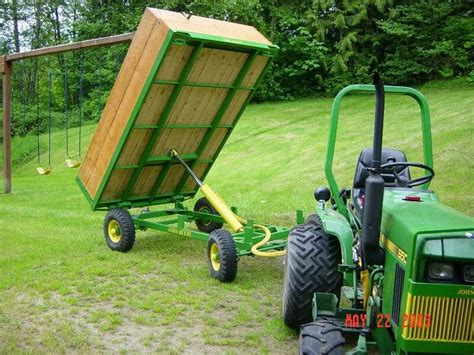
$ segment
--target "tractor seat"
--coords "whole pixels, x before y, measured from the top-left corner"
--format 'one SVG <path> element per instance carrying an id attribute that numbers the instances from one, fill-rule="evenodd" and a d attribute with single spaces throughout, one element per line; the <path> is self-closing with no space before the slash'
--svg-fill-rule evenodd
<path id="1" fill-rule="evenodd" d="M 356 215 L 360 218 L 362 218 L 362 214 L 365 195 L 365 182 L 369 174 L 366 168 L 371 166 L 372 158 L 372 148 L 366 148 L 360 154 L 355 172 L 352 195 L 353 197 L 353 207 L 354 205 Z M 392 162 L 407 162 L 405 154 L 399 150 L 387 148 L 382 148 L 381 164 Z M 389 173 L 390 172 L 384 173 L 383 171 L 381 175 L 385 182 L 385 187 L 396 187 L 396 180 L 393 174 Z M 408 179 L 410 179 L 409 167 L 397 167 L 396 170 L 399 175 Z"/>

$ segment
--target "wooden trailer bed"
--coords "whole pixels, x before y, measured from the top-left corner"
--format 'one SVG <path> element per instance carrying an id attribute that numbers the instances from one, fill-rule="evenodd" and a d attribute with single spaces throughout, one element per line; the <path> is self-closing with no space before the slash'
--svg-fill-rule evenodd
<path id="1" fill-rule="evenodd" d="M 148 8 L 142 18 L 119 73 L 80 169 L 77 181 L 88 200 L 92 209 L 119 207 L 136 207 L 167 203 L 194 197 L 197 191 L 197 186 L 178 163 L 168 156 L 169 149 L 176 149 L 203 181 L 239 119 L 278 48 L 271 43 L 253 27 L 195 16 L 188 18 L 183 14 Z"/>

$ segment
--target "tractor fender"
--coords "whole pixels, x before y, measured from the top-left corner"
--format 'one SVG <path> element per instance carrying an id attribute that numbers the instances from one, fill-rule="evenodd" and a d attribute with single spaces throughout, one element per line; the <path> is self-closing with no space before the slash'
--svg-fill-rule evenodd
<path id="1" fill-rule="evenodd" d="M 344 216 L 336 211 L 328 209 L 318 209 L 317 213 L 321 220 L 324 231 L 329 235 L 337 238 L 341 247 L 342 264 L 350 266 L 355 266 L 352 253 L 353 233 L 351 226 Z M 352 273 L 344 272 L 344 284 L 349 285 L 353 285 L 353 280 Z"/>

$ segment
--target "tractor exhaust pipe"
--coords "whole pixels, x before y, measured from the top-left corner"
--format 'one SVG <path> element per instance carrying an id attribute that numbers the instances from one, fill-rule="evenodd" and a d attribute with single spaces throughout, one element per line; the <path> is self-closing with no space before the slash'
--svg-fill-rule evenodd
<path id="1" fill-rule="evenodd" d="M 365 199 L 363 216 L 362 239 L 362 254 L 366 265 L 382 265 L 384 261 L 384 251 L 379 246 L 380 230 L 382 213 L 384 190 L 384 181 L 380 174 L 382 147 L 383 132 L 384 110 L 384 89 L 382 81 L 378 73 L 374 72 L 373 83 L 375 87 L 376 98 L 375 119 L 374 126 L 373 157 L 371 169 L 369 171 L 369 176 L 366 180 L 365 185 Z"/>
<path id="2" fill-rule="evenodd" d="M 374 130 L 373 153 L 373 157 L 372 168 L 377 170 L 377 173 L 380 169 L 381 164 L 382 146 L 383 135 L 384 113 L 384 104 L 385 99 L 383 83 L 378 73 L 376 71 L 373 77 L 373 83 L 375 87 L 376 100 L 375 115 Z"/>

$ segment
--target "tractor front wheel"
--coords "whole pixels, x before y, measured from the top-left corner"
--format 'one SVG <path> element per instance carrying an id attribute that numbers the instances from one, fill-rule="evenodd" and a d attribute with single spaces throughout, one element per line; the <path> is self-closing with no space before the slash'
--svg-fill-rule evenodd
<path id="1" fill-rule="evenodd" d="M 107 244 L 113 251 L 128 252 L 133 247 L 135 240 L 135 229 L 131 215 L 126 209 L 112 209 L 107 214 L 104 220 L 104 236 Z"/>
<path id="2" fill-rule="evenodd" d="M 211 276 L 223 282 L 231 282 L 235 279 L 237 271 L 238 257 L 234 241 L 230 232 L 223 229 L 218 229 L 210 232 L 207 244 L 207 253 L 208 265 L 210 270 Z"/>
<path id="3" fill-rule="evenodd" d="M 303 325 L 301 328 L 299 344 L 300 354 L 303 355 L 345 355 L 345 341 L 342 335 L 341 328 L 327 319 L 319 319 L 314 322 Z"/>
<path id="4" fill-rule="evenodd" d="M 341 260 L 341 252 L 338 239 L 325 233 L 320 220 L 318 216 L 314 215 L 309 217 L 305 224 L 294 227 L 290 232 L 288 239 L 286 258 L 283 300 L 283 315 L 285 324 L 292 328 L 297 329 L 303 324 L 312 322 L 312 300 L 315 292 L 333 293 L 339 298 L 342 285 L 342 274 L 336 269 Z"/>
<path id="5" fill-rule="evenodd" d="M 209 220 L 201 219 L 196 219 L 195 222 L 197 228 L 201 231 L 206 233 L 210 233 L 215 230 L 222 228 L 223 224 L 222 222 L 218 222 Z M 194 211 L 209 214 L 218 215 L 218 213 L 204 196 L 196 201 L 194 207 Z"/>

